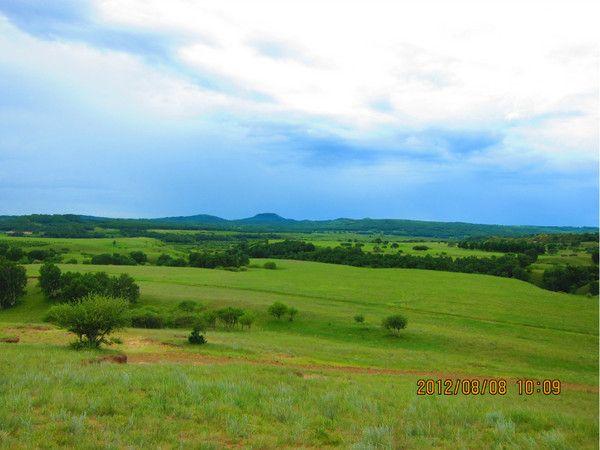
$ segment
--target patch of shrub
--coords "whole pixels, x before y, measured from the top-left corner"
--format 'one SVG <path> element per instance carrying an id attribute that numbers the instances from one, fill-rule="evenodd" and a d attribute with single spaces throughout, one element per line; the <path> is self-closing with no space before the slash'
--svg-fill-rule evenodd
<path id="1" fill-rule="evenodd" d="M 128 306 L 128 300 L 95 294 L 84 297 L 75 302 L 53 306 L 48 313 L 49 321 L 77 335 L 78 339 L 77 346 L 96 348 L 102 344 L 110 333 L 126 326 L 129 322 L 127 314 Z"/>
<path id="2" fill-rule="evenodd" d="M 275 262 L 269 261 L 264 263 L 263 268 L 271 270 L 273 270 L 277 269 L 277 266 Z"/>
<path id="3" fill-rule="evenodd" d="M 288 307 L 287 311 L 288 317 L 290 322 L 293 321 L 298 312 L 298 311 L 296 308 L 292 307 Z"/>
<path id="4" fill-rule="evenodd" d="M 47 299 L 59 299 L 68 301 L 72 301 L 93 294 L 99 294 L 119 298 L 123 298 L 132 303 L 136 303 L 140 296 L 139 287 L 131 276 L 124 274 L 117 276 L 109 277 L 105 272 L 87 273 L 71 272 L 61 273 L 60 268 L 51 263 L 46 263 L 40 269 L 39 285 L 44 295 Z"/>
<path id="5" fill-rule="evenodd" d="M 219 320 L 223 322 L 224 325 L 228 328 L 232 328 L 237 324 L 239 320 L 244 314 L 244 310 L 237 308 L 228 307 L 217 310 L 217 316 Z"/>
<path id="6" fill-rule="evenodd" d="M 284 315 L 288 312 L 288 307 L 284 304 L 280 302 L 274 302 L 268 309 L 268 313 L 278 319 L 278 320 Z"/>
<path id="7" fill-rule="evenodd" d="M 397 333 L 402 329 L 406 328 L 407 324 L 407 320 L 404 316 L 399 314 L 395 314 L 387 317 L 383 320 L 382 325 L 384 328 L 389 330 L 395 333 Z"/>
<path id="8" fill-rule="evenodd" d="M 366 320 L 365 319 L 364 315 L 360 314 L 358 314 L 354 316 L 354 321 L 358 323 L 362 323 Z"/>
<path id="9" fill-rule="evenodd" d="M 140 328 L 156 329 L 163 328 L 165 324 L 163 319 L 160 315 L 155 312 L 144 310 L 139 311 L 131 313 L 131 324 L 133 327 Z"/>
<path id="10" fill-rule="evenodd" d="M 412 247 L 413 250 L 422 251 L 429 250 L 427 249 L 431 248 L 425 245 L 416 245 Z"/>
<path id="11" fill-rule="evenodd" d="M 206 340 L 205 337 L 200 333 L 204 330 L 199 326 L 195 326 L 192 331 L 189 337 L 188 336 L 188 341 L 190 344 L 197 345 L 205 344 Z"/>
<path id="12" fill-rule="evenodd" d="M 5 258 L 0 256 L 0 308 L 7 308 L 15 306 L 17 302 L 25 293 L 25 289 L 27 282 L 27 278 L 25 268 L 10 261 Z"/>
<path id="13" fill-rule="evenodd" d="M 247 327 L 249 330 L 255 319 L 254 315 L 250 312 L 246 312 L 240 317 L 239 322 L 242 328 Z"/>
<path id="14" fill-rule="evenodd" d="M 116 253 L 112 254 L 104 254 L 96 255 L 92 256 L 91 260 L 91 264 L 98 265 L 135 265 L 138 263 L 129 256 Z"/>

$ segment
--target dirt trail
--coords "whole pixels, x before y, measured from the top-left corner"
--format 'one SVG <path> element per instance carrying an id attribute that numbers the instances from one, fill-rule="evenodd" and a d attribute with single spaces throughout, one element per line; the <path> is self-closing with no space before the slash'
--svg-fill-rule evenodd
<path id="1" fill-rule="evenodd" d="M 493 377 L 481 375 L 477 376 L 435 371 L 409 370 L 383 368 L 313 364 L 301 364 L 276 360 L 255 360 L 243 358 L 205 355 L 196 353 L 170 352 L 163 353 L 134 353 L 128 355 L 128 364 L 182 363 L 198 365 L 221 364 L 247 364 L 261 366 L 267 366 L 314 371 L 329 371 L 347 373 L 378 375 L 411 376 L 418 376 L 423 378 L 442 379 L 476 379 L 481 380 L 495 378 L 502 378 L 511 383 L 517 382 L 516 378 Z M 565 390 L 578 391 L 594 393 L 600 392 L 598 386 L 582 384 L 566 383 L 562 382 L 561 387 Z M 304 378 L 319 378 L 311 374 L 300 374 Z"/>

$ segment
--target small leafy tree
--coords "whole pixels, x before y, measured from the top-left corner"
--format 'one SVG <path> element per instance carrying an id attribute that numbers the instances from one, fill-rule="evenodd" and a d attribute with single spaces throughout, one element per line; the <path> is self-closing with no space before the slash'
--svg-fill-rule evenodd
<path id="1" fill-rule="evenodd" d="M 364 315 L 360 314 L 358 314 L 354 316 L 354 321 L 357 323 L 362 323 L 366 320 L 365 319 Z"/>
<path id="2" fill-rule="evenodd" d="M 289 322 L 293 321 L 298 312 L 298 310 L 297 309 L 293 307 L 289 307 L 287 311 L 289 318 Z"/>
<path id="3" fill-rule="evenodd" d="M 44 295 L 48 299 L 53 299 L 59 296 L 61 287 L 61 271 L 59 267 L 51 263 L 45 263 L 40 269 L 39 285 Z"/>
<path id="4" fill-rule="evenodd" d="M 198 303 L 194 301 L 190 300 L 184 300 L 178 304 L 178 309 L 179 309 L 186 312 L 193 312 L 197 309 L 198 305 Z"/>
<path id="5" fill-rule="evenodd" d="M 132 303 L 136 303 L 139 298 L 140 294 L 140 290 L 134 279 L 130 275 L 126 274 L 121 274 L 118 278 L 114 277 L 110 279 L 110 293 L 113 297 L 118 298 L 123 298 L 127 300 Z"/>
<path id="6" fill-rule="evenodd" d="M 3 257 L 0 257 L 0 309 L 14 306 L 20 297 L 24 295 L 27 282 L 26 272 L 24 267 L 7 260 Z"/>
<path id="7" fill-rule="evenodd" d="M 204 323 L 209 327 L 213 329 L 216 327 L 216 321 L 218 317 L 217 311 L 213 310 L 203 312 L 200 316 L 200 320 Z"/>
<path id="8" fill-rule="evenodd" d="M 220 320 L 224 323 L 227 328 L 233 328 L 238 322 L 240 318 L 244 315 L 244 310 L 237 308 L 227 307 L 217 311 L 217 315 Z"/>
<path id="9" fill-rule="evenodd" d="M 135 262 L 139 264 L 143 264 L 147 262 L 148 260 L 147 256 L 144 252 L 140 251 L 134 251 L 129 253 L 130 258 L 134 260 Z"/>
<path id="10" fill-rule="evenodd" d="M 404 329 L 407 325 L 407 319 L 403 316 L 399 314 L 388 316 L 388 317 L 383 320 L 382 324 L 384 328 L 389 330 L 396 334 L 402 329 Z"/>
<path id="11" fill-rule="evenodd" d="M 279 319 L 288 312 L 288 307 L 284 304 L 280 302 L 274 302 L 268 309 L 268 313 L 275 317 Z"/>
<path id="12" fill-rule="evenodd" d="M 240 317 L 239 322 L 242 328 L 242 329 L 247 326 L 249 330 L 255 319 L 253 314 L 249 312 L 245 312 L 243 316 Z"/>
<path id="13" fill-rule="evenodd" d="M 48 314 L 49 321 L 76 334 L 79 340 L 77 346 L 96 348 L 106 341 L 106 337 L 114 331 L 124 327 L 128 324 L 128 303 L 125 299 L 109 297 L 104 295 L 93 294 L 71 303 L 66 303 L 52 307 Z"/>
<path id="14" fill-rule="evenodd" d="M 202 333 L 204 331 L 204 327 L 202 325 L 198 324 L 196 325 L 195 325 L 189 337 L 188 338 L 188 342 L 191 344 L 198 345 L 205 344 L 206 340 Z"/>

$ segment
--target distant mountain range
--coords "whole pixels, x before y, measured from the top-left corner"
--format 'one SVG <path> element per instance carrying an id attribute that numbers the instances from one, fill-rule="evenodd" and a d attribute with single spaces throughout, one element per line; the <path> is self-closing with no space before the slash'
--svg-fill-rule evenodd
<path id="1" fill-rule="evenodd" d="M 247 232 L 335 232 L 381 233 L 410 237 L 447 238 L 461 239 L 471 237 L 500 236 L 521 236 L 544 233 L 597 233 L 598 227 L 517 226 L 475 224 L 459 222 L 441 222 L 395 219 L 358 219 L 340 218 L 332 220 L 297 220 L 285 218 L 273 213 L 261 213 L 249 218 L 229 220 L 215 216 L 202 214 L 190 216 L 169 217 L 150 219 L 122 219 L 68 214 L 64 215 L 43 215 L 37 214 L 21 216 L 0 216 L 0 231 L 9 232 L 40 232 L 48 235 L 84 237 L 90 235 L 99 228 L 118 229 L 125 235 L 134 235 L 145 230 L 160 229 L 182 229 L 225 230 Z"/>

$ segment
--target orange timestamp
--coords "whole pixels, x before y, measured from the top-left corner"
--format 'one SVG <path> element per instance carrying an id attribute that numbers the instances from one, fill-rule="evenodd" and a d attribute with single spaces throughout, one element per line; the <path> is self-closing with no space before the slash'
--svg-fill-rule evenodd
<path id="1" fill-rule="evenodd" d="M 459 378 L 451 379 L 421 379 L 417 380 L 417 395 L 471 395 L 475 396 L 480 395 L 506 395 L 508 392 L 509 381 L 502 378 L 479 379 Z M 521 379 L 516 381 L 517 391 L 519 395 L 525 395 L 529 396 L 534 394 L 553 395 L 559 395 L 561 391 L 561 383 L 559 379 L 549 380 Z"/>

